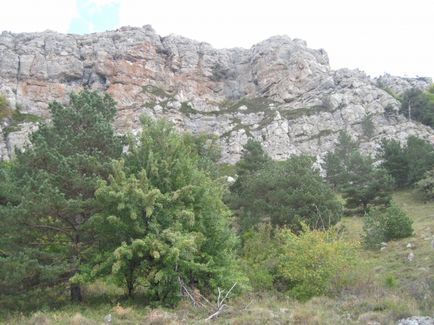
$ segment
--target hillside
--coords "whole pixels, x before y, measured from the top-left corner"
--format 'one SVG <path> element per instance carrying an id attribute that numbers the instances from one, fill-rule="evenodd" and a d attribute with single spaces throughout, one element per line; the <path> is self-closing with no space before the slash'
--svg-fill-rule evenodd
<path id="1" fill-rule="evenodd" d="M 348 280 L 348 286 L 333 297 L 316 297 L 305 303 L 296 301 L 276 292 L 248 293 L 229 301 L 229 306 L 225 313 L 213 323 L 218 324 L 374 324 L 396 324 L 397 320 L 415 315 L 432 315 L 434 299 L 433 289 L 434 248 L 432 247 L 434 239 L 434 203 L 425 203 L 418 201 L 410 190 L 394 193 L 394 199 L 409 215 L 414 222 L 415 234 L 409 238 L 390 242 L 383 251 L 367 251 L 361 248 L 359 254 L 363 262 L 353 272 Z M 208 315 L 205 309 L 193 307 L 189 301 L 184 301 L 176 310 L 159 308 L 143 307 L 139 299 L 135 301 L 119 300 L 120 288 L 99 282 L 85 287 L 87 298 L 83 305 L 68 305 L 37 312 L 31 315 L 12 315 L 3 319 L 4 324 L 77 324 L 100 324 L 106 315 L 111 314 L 113 324 L 202 324 Z M 361 232 L 363 218 L 357 217 L 343 218 L 341 223 L 345 228 L 345 235 L 350 238 L 359 240 Z M 408 257 L 410 252 L 414 252 L 414 259 L 409 262 Z M 62 305 L 65 301 L 57 301 L 55 304 Z"/>
<path id="2" fill-rule="evenodd" d="M 0 159 L 10 159 L 15 146 L 22 146 L 37 121 L 49 118 L 47 104 L 54 100 L 66 103 L 70 92 L 85 87 L 109 91 L 118 103 L 116 127 L 119 132 L 136 132 L 139 127 L 139 117 L 143 114 L 166 118 L 174 122 L 178 128 L 196 133 L 205 132 L 217 135 L 222 148 L 222 161 L 234 162 L 239 159 L 242 147 L 249 137 L 258 139 L 273 159 L 284 159 L 291 154 L 306 153 L 314 155 L 321 155 L 334 148 L 339 131 L 344 129 L 361 141 L 362 151 L 372 152 L 380 139 L 386 137 L 404 140 L 411 134 L 434 142 L 434 131 L 430 128 L 408 120 L 397 113 L 400 104 L 394 96 L 411 87 L 426 88 L 432 81 L 426 77 L 413 79 L 385 76 L 375 80 L 357 70 L 331 70 L 326 51 L 309 49 L 304 41 L 283 36 L 275 36 L 247 49 L 214 49 L 208 44 L 173 35 L 161 38 L 149 25 L 142 28 L 124 27 L 118 30 L 81 36 L 52 32 L 15 34 L 4 31 L 0 36 L 0 93 L 7 98 L 14 113 L 0 119 Z M 365 132 L 363 124 L 372 120 L 373 132 Z"/>

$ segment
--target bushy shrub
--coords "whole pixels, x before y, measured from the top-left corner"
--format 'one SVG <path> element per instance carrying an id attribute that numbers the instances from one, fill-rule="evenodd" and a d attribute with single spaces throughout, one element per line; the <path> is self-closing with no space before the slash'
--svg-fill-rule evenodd
<path id="1" fill-rule="evenodd" d="M 298 235 L 287 229 L 281 230 L 277 235 L 277 240 L 281 246 L 281 253 L 279 257 L 279 264 L 277 268 L 279 280 L 286 283 L 290 295 L 299 300 L 306 300 L 314 296 L 322 295 L 327 293 L 334 278 L 349 270 L 356 263 L 355 249 L 356 245 L 340 239 L 337 233 L 334 229 L 326 231 L 310 230 L 305 226 L 303 231 Z"/>
<path id="2" fill-rule="evenodd" d="M 423 179 L 416 183 L 416 189 L 419 194 L 421 194 L 422 197 L 427 200 L 434 200 L 434 167 L 432 170 L 425 173 L 425 177 Z"/>
<path id="3" fill-rule="evenodd" d="M 257 290 L 268 290 L 273 289 L 274 275 L 276 271 L 277 256 L 276 251 L 276 243 L 273 237 L 273 227 L 269 224 L 259 224 L 256 227 L 245 232 L 242 237 L 243 241 L 243 270 L 248 277 L 253 288 Z"/>
<path id="4" fill-rule="evenodd" d="M 7 118 L 11 116 L 13 111 L 11 109 L 8 101 L 4 96 L 0 94 L 0 120 Z"/>
<path id="5" fill-rule="evenodd" d="M 243 258 L 248 268 L 248 275 L 253 287 L 257 289 L 268 288 L 272 286 L 279 291 L 287 292 L 289 296 L 302 300 L 306 300 L 314 296 L 327 294 L 333 285 L 342 279 L 344 274 L 356 263 L 356 243 L 344 241 L 339 236 L 335 229 L 330 229 L 326 231 L 311 230 L 304 224 L 302 231 L 298 234 L 286 228 L 272 230 L 272 226 L 261 226 L 249 232 L 248 236 L 244 239 Z"/>
<path id="6" fill-rule="evenodd" d="M 405 238 L 412 235 L 413 231 L 412 225 L 412 221 L 399 207 L 392 203 L 390 207 L 382 210 L 377 208 L 370 210 L 368 214 L 365 216 L 363 230 L 364 230 L 363 241 L 366 248 L 378 248 L 382 242 L 386 242 L 395 239 Z"/>
<path id="7" fill-rule="evenodd" d="M 7 99 L 2 95 L 0 95 L 0 109 L 3 109 L 9 106 L 8 103 Z"/>
<path id="8" fill-rule="evenodd" d="M 362 121 L 362 123 L 361 123 L 364 136 L 368 138 L 369 139 L 374 135 L 375 131 L 375 126 L 372 119 L 373 118 L 372 114 L 367 114 Z"/>

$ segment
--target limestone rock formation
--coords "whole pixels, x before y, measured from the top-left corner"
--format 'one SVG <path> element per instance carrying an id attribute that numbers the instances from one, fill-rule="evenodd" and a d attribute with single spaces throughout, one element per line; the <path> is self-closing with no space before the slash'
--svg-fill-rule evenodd
<path id="1" fill-rule="evenodd" d="M 389 92 L 392 92 L 392 94 L 401 95 L 409 88 L 415 88 L 421 90 L 428 88 L 432 83 L 432 79 L 424 77 L 410 78 L 401 77 L 393 76 L 389 74 L 385 74 L 375 79 L 379 87 Z"/>
<path id="2" fill-rule="evenodd" d="M 427 79 L 415 80 L 388 76 L 374 80 L 358 70 L 331 70 L 326 51 L 309 49 L 304 41 L 283 36 L 275 36 L 248 49 L 214 49 L 208 44 L 173 35 L 161 38 L 149 25 L 141 28 L 124 27 L 118 30 L 81 36 L 52 32 L 15 34 L 4 31 L 0 36 L 0 93 L 7 98 L 12 109 L 18 109 L 23 120 L 12 127 L 13 119 L 0 123 L 0 159 L 8 159 L 13 153 L 13 146 L 21 146 L 34 126 L 35 119 L 49 119 L 48 103 L 53 100 L 65 102 L 70 92 L 86 87 L 109 91 L 118 103 L 117 129 L 121 132 L 136 132 L 139 128 L 139 117 L 143 114 L 170 119 L 180 129 L 195 132 L 205 132 L 217 135 L 221 144 L 223 161 L 237 162 L 244 144 L 250 136 L 262 142 L 266 151 L 274 158 L 283 159 L 294 153 L 305 153 L 320 156 L 334 147 L 339 131 L 346 129 L 351 135 L 359 140 L 364 151 L 372 154 L 381 138 L 388 137 L 404 140 L 410 135 L 416 135 L 434 143 L 434 133 L 432 129 L 398 115 L 399 102 L 385 90 L 386 86 L 398 93 L 411 86 L 426 87 L 432 82 Z M 370 118 L 374 126 L 372 134 L 366 134 L 362 123 Z"/>
<path id="3" fill-rule="evenodd" d="M 397 323 L 397 325 L 434 325 L 434 318 L 429 317 L 425 316 L 415 316 L 399 320 Z"/>

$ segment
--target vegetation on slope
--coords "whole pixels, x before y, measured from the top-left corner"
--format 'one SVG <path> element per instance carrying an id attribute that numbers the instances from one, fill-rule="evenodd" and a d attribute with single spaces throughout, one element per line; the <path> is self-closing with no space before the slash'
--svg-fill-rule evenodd
<path id="1" fill-rule="evenodd" d="M 42 126 L 31 137 L 32 145 L 10 162 L 0 163 L 0 227 L 6 230 L 0 240 L 0 317 L 7 324 L 98 324 L 104 321 L 119 324 L 187 324 L 212 319 L 217 323 L 246 324 L 286 323 L 303 324 L 364 324 L 368 322 L 390 323 L 407 316 L 432 313 L 434 304 L 433 251 L 434 203 L 418 202 L 410 191 L 395 193 L 392 201 L 391 180 L 403 178 L 396 154 L 383 156 L 389 167 L 379 167 L 358 151 L 357 145 L 343 132 L 336 150 L 326 158 L 327 185 L 307 156 L 294 156 L 283 162 L 272 161 L 257 142 L 249 141 L 245 147 L 242 159 L 235 167 L 236 181 L 229 187 L 222 171 L 234 172 L 233 168 L 217 165 L 218 151 L 209 137 L 178 134 L 169 123 L 144 118 L 142 133 L 128 140 L 128 150 L 123 149 L 124 139 L 115 135 L 111 125 L 115 110 L 114 103 L 109 96 L 86 91 L 72 96 L 70 106 L 51 104 L 54 122 Z M 433 150 L 428 145 L 419 145 L 417 152 L 424 157 Z M 342 218 L 342 204 L 355 216 Z M 424 169 L 433 169 L 429 159 Z"/>
<path id="2" fill-rule="evenodd" d="M 434 303 L 434 257 L 431 242 L 434 238 L 434 203 L 424 203 L 416 198 L 413 192 L 408 190 L 395 193 L 392 198 L 413 220 L 414 234 L 409 238 L 389 242 L 385 250 L 366 250 L 361 247 L 358 248 L 359 259 L 363 261 L 349 274 L 343 288 L 331 286 L 330 290 L 335 291 L 335 295 L 315 297 L 305 302 L 300 302 L 275 291 L 248 292 L 229 300 L 227 311 L 213 322 L 217 324 L 271 324 L 278 323 L 301 324 L 365 324 L 369 322 L 378 322 L 382 324 L 395 324 L 396 320 L 414 315 L 432 315 Z M 53 296 L 45 296 L 45 305 L 41 304 L 40 311 L 22 314 L 3 314 L 3 323 L 12 325 L 19 324 L 39 324 L 43 323 L 60 324 L 101 324 L 105 316 L 111 314 L 114 324 L 200 324 L 208 315 L 207 310 L 194 306 L 187 300 L 183 301 L 174 309 L 145 306 L 140 296 L 133 300 L 121 299 L 122 289 L 114 285 L 98 281 L 83 287 L 85 299 L 82 304 L 71 305 L 59 299 L 54 305 L 46 305 Z M 349 240 L 358 240 L 363 233 L 363 217 L 344 217 L 340 223 L 344 230 L 342 235 Z M 415 254 L 414 261 L 408 262 L 408 256 L 411 251 Z M 412 248 L 407 248 L 408 243 L 412 243 Z"/>

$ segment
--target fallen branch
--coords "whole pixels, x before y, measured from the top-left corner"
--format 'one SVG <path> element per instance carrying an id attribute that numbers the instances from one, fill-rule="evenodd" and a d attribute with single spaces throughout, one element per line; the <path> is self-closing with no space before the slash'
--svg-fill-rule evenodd
<path id="1" fill-rule="evenodd" d="M 219 287 L 218 289 L 217 308 L 217 310 L 207 318 L 206 317 L 205 321 L 209 321 L 218 317 L 223 311 L 224 307 L 228 307 L 227 306 L 224 302 L 228 297 L 231 292 L 235 287 L 237 284 L 237 282 L 235 282 L 232 287 L 231 287 L 223 298 L 224 299 L 221 298 L 224 292 Z"/>
<path id="2" fill-rule="evenodd" d="M 209 321 L 213 319 L 218 317 L 223 311 L 223 309 L 226 305 L 227 304 L 223 304 L 218 310 L 207 318 L 206 317 L 205 321 Z"/>

